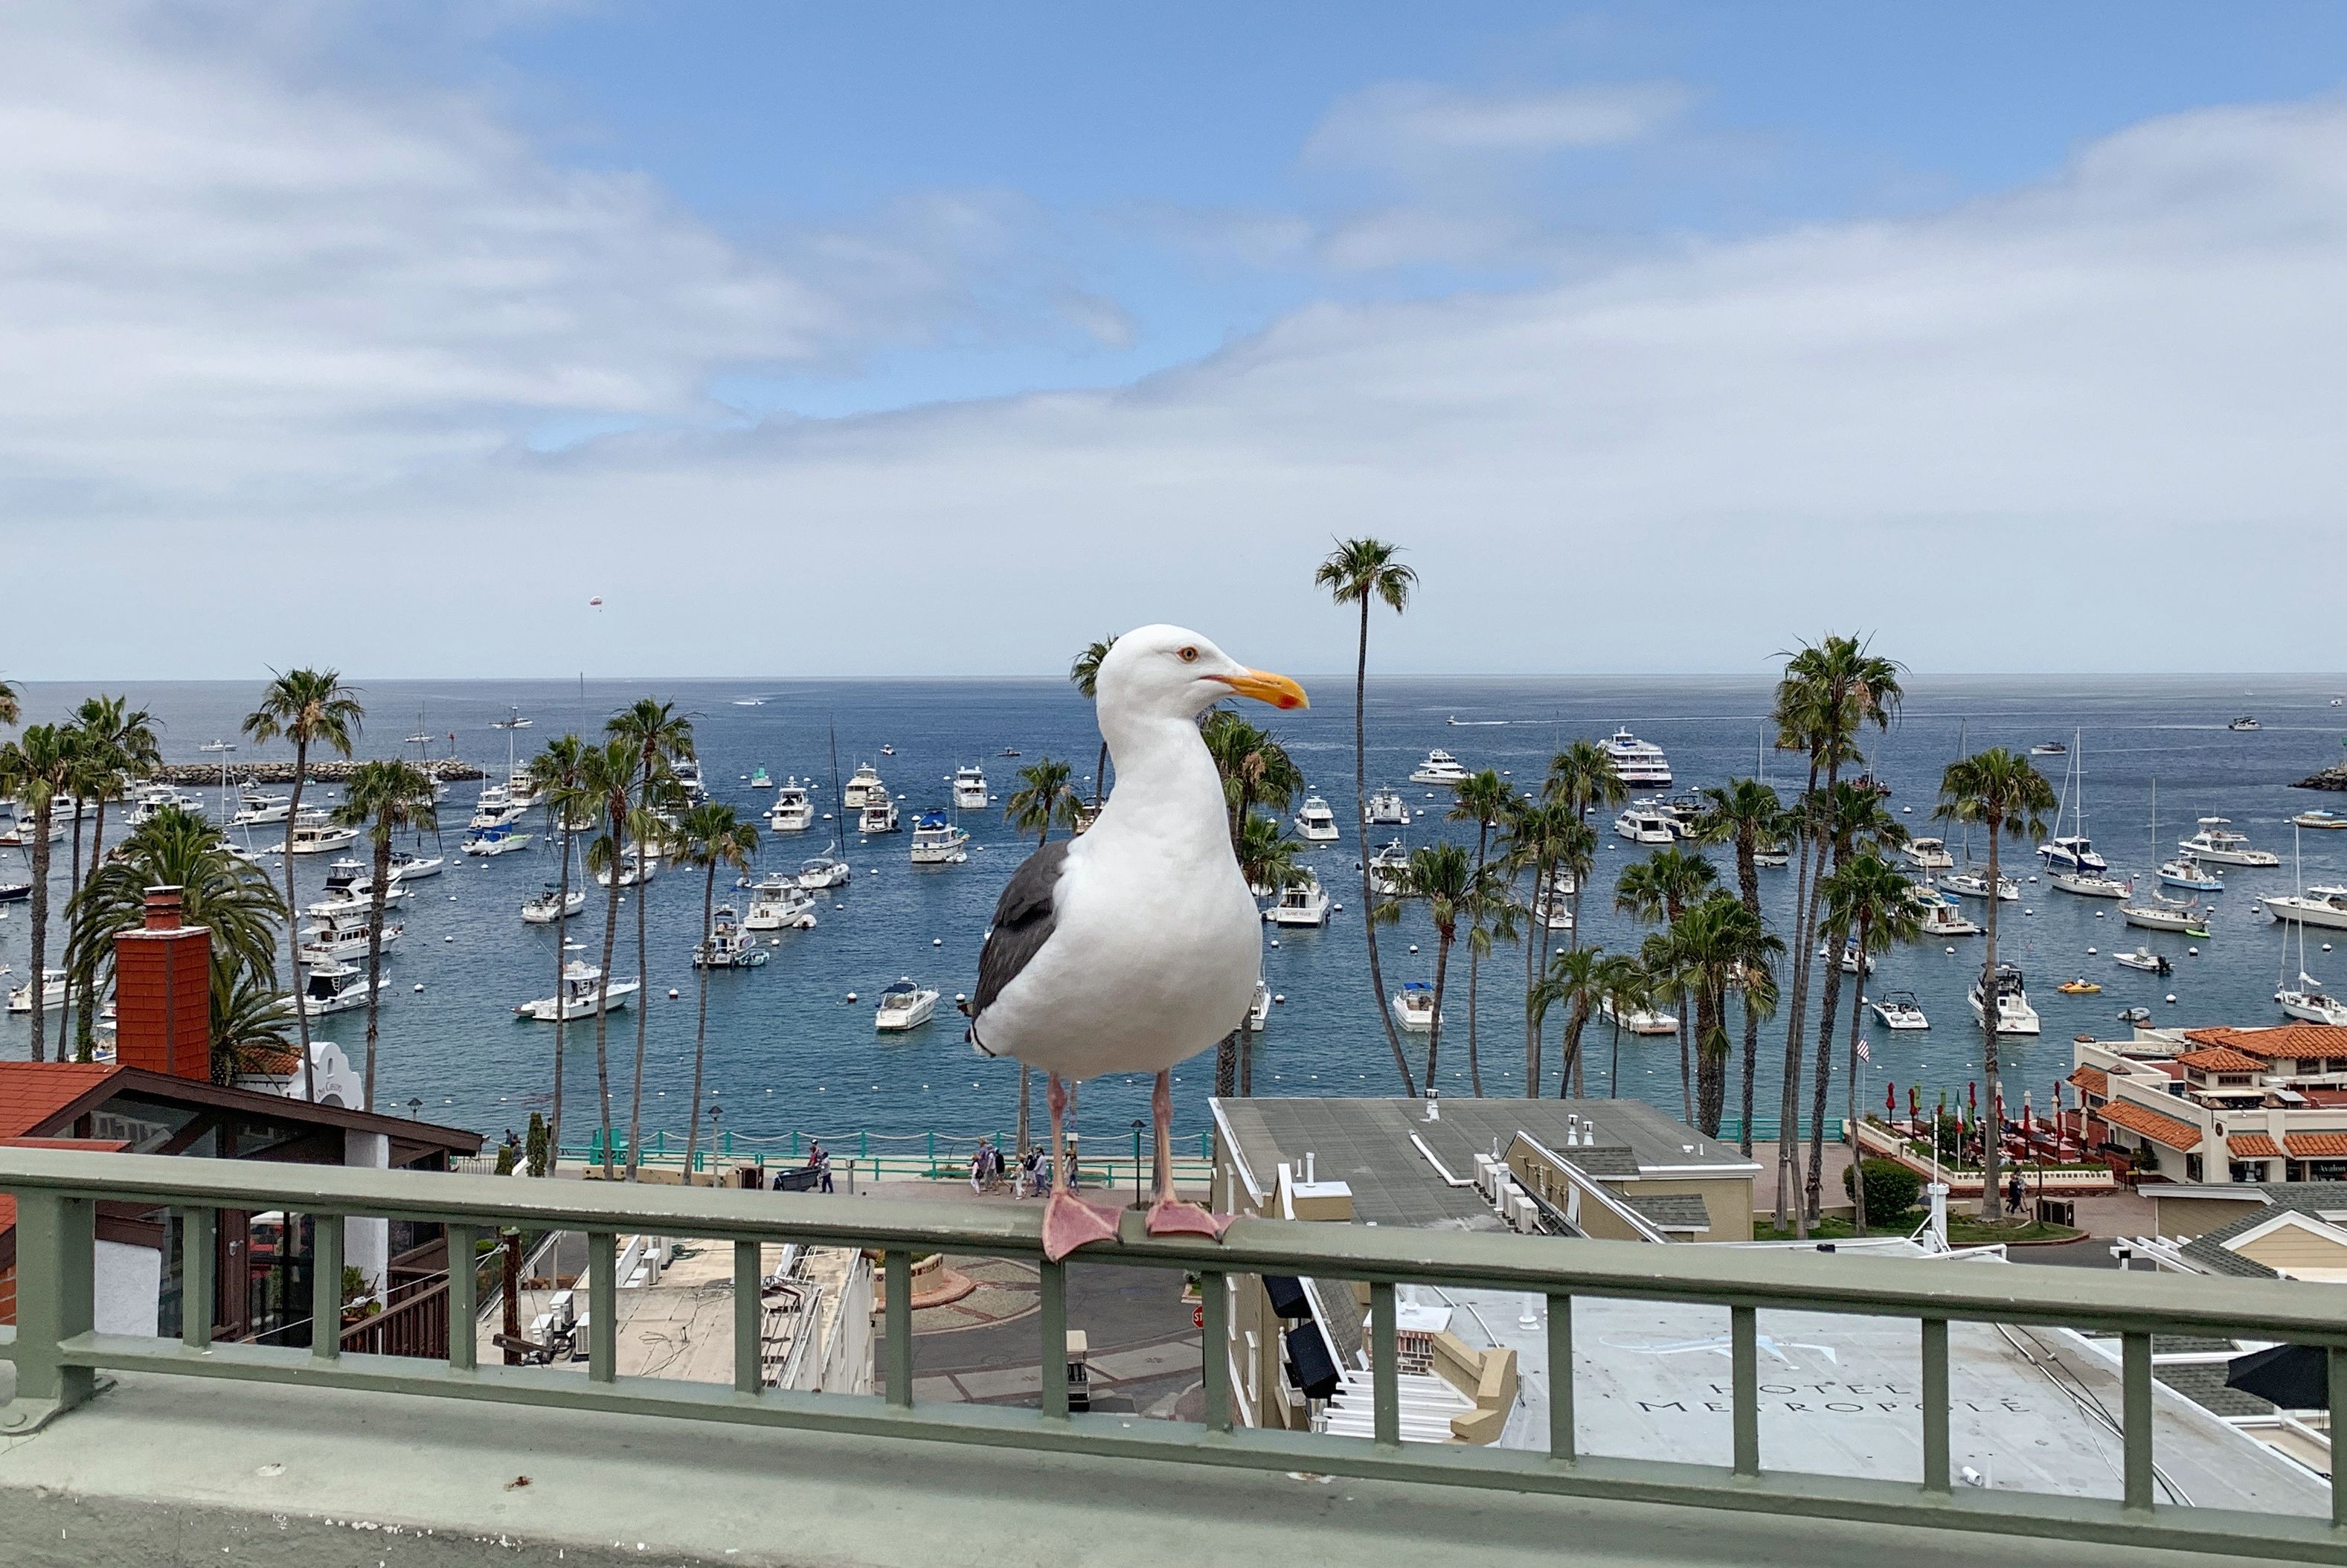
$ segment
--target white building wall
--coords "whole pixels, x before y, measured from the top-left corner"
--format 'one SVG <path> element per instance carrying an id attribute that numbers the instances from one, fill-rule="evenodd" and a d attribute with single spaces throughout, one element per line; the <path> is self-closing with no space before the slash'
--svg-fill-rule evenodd
<path id="1" fill-rule="evenodd" d="M 378 1217 L 351 1216 L 345 1223 L 345 1266 L 360 1269 L 379 1296 L 387 1284 L 388 1251 L 388 1221 Z M 388 1169 L 388 1137 L 384 1134 L 345 1130 L 343 1164 L 348 1168 Z"/>

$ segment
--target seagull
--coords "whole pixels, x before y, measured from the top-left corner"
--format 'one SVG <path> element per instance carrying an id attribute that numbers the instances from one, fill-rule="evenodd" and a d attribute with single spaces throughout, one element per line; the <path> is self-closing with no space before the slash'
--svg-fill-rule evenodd
<path id="1" fill-rule="evenodd" d="M 1047 1073 L 1054 1178 L 1042 1225 L 1046 1255 L 1056 1262 L 1079 1246 L 1116 1235 L 1117 1213 L 1074 1198 L 1066 1182 L 1062 1119 L 1072 1097 L 1067 1083 L 1105 1073 L 1154 1073 L 1154 1199 L 1147 1217 L 1148 1234 L 1218 1235 L 1228 1222 L 1174 1199 L 1170 1137 L 1172 1066 L 1208 1048 L 1241 1024 L 1260 974 L 1261 915 L 1235 862 L 1221 780 L 1197 727 L 1204 712 L 1235 693 L 1291 711 L 1309 704 L 1295 680 L 1245 667 L 1194 630 L 1159 623 L 1117 638 L 1096 675 L 1096 719 L 1116 765 L 1116 789 L 1082 835 L 1039 848 L 1010 878 L 980 956 L 978 989 L 966 1011 L 970 1044 L 988 1056 L 1010 1056 Z"/>

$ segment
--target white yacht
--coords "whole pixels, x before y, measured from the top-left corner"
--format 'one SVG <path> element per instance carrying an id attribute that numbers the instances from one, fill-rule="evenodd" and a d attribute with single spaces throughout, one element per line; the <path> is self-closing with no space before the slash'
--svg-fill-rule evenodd
<path id="1" fill-rule="evenodd" d="M 2035 1037 L 2041 1033 L 2041 1018 L 2028 1001 L 2023 972 L 2015 965 L 1999 964 L 1995 976 L 1997 1016 L 1996 1034 Z M 1976 979 L 1968 992 L 1968 1001 L 1977 1021 L 1986 1023 L 1982 982 Z"/>
<path id="2" fill-rule="evenodd" d="M 873 794 L 877 794 L 886 796 L 886 787 L 876 768 L 868 763 L 859 766 L 842 791 L 842 804 L 846 809 L 860 810 Z"/>
<path id="3" fill-rule="evenodd" d="M 1532 918 L 1543 931 L 1550 934 L 1569 933 L 1574 929 L 1574 918 L 1571 905 L 1573 891 L 1570 874 L 1562 874 L 1535 893 L 1532 908 Z"/>
<path id="4" fill-rule="evenodd" d="M 169 785 L 159 785 L 141 790 L 134 799 L 128 815 L 128 825 L 134 828 L 145 825 L 165 811 L 174 809 L 188 813 L 200 813 L 203 804 L 200 797 L 182 793 Z"/>
<path id="5" fill-rule="evenodd" d="M 1266 913 L 1265 918 L 1276 926 L 1318 927 L 1327 924 L 1332 901 L 1315 876 L 1307 871 L 1303 880 L 1282 890 L 1277 900 Z"/>
<path id="6" fill-rule="evenodd" d="M 2347 930 L 2347 886 L 2311 885 L 2299 895 L 2266 897 L 2260 900 L 2275 921 Z"/>
<path id="7" fill-rule="evenodd" d="M 641 860 L 632 847 L 620 852 L 617 886 L 622 889 L 650 883 L 658 876 L 661 867 L 661 858 L 655 854 L 647 854 Z M 610 868 L 593 873 L 593 879 L 598 886 L 608 888 L 613 886 L 614 880 Z"/>
<path id="8" fill-rule="evenodd" d="M 240 791 L 240 806 L 231 815 L 230 825 L 239 826 L 260 825 L 285 821 L 290 812 L 292 796 L 263 794 L 249 786 Z"/>
<path id="9" fill-rule="evenodd" d="M 2279 866 L 2279 856 L 2252 848 L 2245 835 L 2230 830 L 2229 819 L 2218 816 L 2198 818 L 2198 833 L 2179 842 L 2179 848 L 2189 852 L 2198 860 L 2211 864 L 2261 867 Z"/>
<path id="10" fill-rule="evenodd" d="M 372 909 L 362 908 L 338 912 L 304 929 L 299 950 L 305 967 L 365 958 L 371 948 Z M 404 925 L 386 919 L 382 931 L 382 948 L 387 953 L 404 935 Z"/>
<path id="11" fill-rule="evenodd" d="M 43 1011 L 61 1009 L 64 1005 L 67 981 L 67 971 L 61 968 L 44 968 L 41 989 Z M 31 1014 L 33 984 L 28 980 L 26 984 L 13 989 L 8 993 L 7 1010 L 12 1014 Z"/>
<path id="12" fill-rule="evenodd" d="M 2141 944 L 2132 952 L 2114 954 L 2115 961 L 2128 968 L 2165 976 L 2173 972 L 2173 964 L 2166 957 L 2155 953 Z"/>
<path id="13" fill-rule="evenodd" d="M 1767 868 L 1783 868 L 1790 864 L 1790 849 L 1779 842 L 1765 841 L 1755 847 L 1754 859 L 1756 866 Z"/>
<path id="14" fill-rule="evenodd" d="M 2162 863 L 2157 869 L 2157 877 L 2160 883 L 2194 891 L 2221 892 L 2225 886 L 2220 873 L 2202 866 L 2189 852 L 2179 852 L 2177 856 Z"/>
<path id="15" fill-rule="evenodd" d="M 1869 1005 L 1885 1026 L 1894 1031 L 1927 1030 L 1930 1027 L 1928 1018 L 1911 989 L 1893 990 L 1881 998 L 1869 999 Z"/>
<path id="16" fill-rule="evenodd" d="M 813 928 L 817 923 L 813 897 L 796 879 L 785 874 L 775 874 L 761 879 L 753 887 L 743 925 L 751 931 L 764 931 Z"/>
<path id="17" fill-rule="evenodd" d="M 301 1011 L 312 1018 L 364 1008 L 367 1003 L 371 989 L 381 987 L 380 979 L 372 989 L 365 970 L 346 962 L 332 961 L 307 967 L 304 972 L 304 986 L 301 999 Z"/>
<path id="18" fill-rule="evenodd" d="M 904 1032 L 928 1022 L 934 1015 L 938 995 L 937 989 L 919 987 L 908 978 L 902 978 L 884 989 L 876 1005 L 875 1028 L 879 1032 Z"/>
<path id="19" fill-rule="evenodd" d="M 2205 913 L 2195 901 L 2181 903 L 2165 898 L 2155 890 L 2148 890 L 2145 899 L 2123 904 L 2121 911 L 2124 921 L 2129 926 L 2146 929 L 2181 933 L 2205 938 L 2209 936 Z"/>
<path id="20" fill-rule="evenodd" d="M 571 886 L 566 897 L 559 884 L 553 884 L 525 902 L 521 908 L 521 919 L 529 924 L 551 924 L 578 915 L 584 907 L 587 896 L 583 886 Z"/>
<path id="21" fill-rule="evenodd" d="M 1432 986 L 1425 981 L 1405 981 L 1400 990 L 1390 999 L 1390 1004 L 1396 1021 L 1405 1032 L 1427 1033 L 1432 1030 L 1438 1017 Z"/>
<path id="22" fill-rule="evenodd" d="M 734 908 L 729 905 L 715 907 L 707 937 L 693 949 L 692 961 L 695 968 L 756 968 L 767 963 L 769 956 L 747 933 Z"/>
<path id="23" fill-rule="evenodd" d="M 1925 836 L 1911 838 L 1901 846 L 1901 854 L 1911 863 L 1925 871 L 1952 870 L 1955 863 L 1942 838 Z"/>
<path id="24" fill-rule="evenodd" d="M 1340 835 L 1337 822 L 1329 804 L 1323 797 L 1313 795 L 1307 797 L 1298 811 L 1296 820 L 1300 837 L 1309 843 L 1337 842 Z"/>
<path id="25" fill-rule="evenodd" d="M 851 879 L 850 866 L 844 858 L 827 855 L 815 857 L 805 862 L 798 875 L 799 886 L 815 892 L 844 886 Z"/>
<path id="26" fill-rule="evenodd" d="M 674 760 L 671 765 L 672 779 L 689 804 L 698 804 L 708 799 L 701 764 L 694 757 L 682 757 Z"/>
<path id="27" fill-rule="evenodd" d="M 2053 886 L 2077 896 L 2092 897 L 2126 898 L 2133 895 L 2133 883 L 2089 870 L 2065 870 L 2053 873 L 2049 878 Z"/>
<path id="28" fill-rule="evenodd" d="M 395 850 L 391 855 L 387 876 L 392 884 L 424 879 L 439 875 L 445 866 L 445 859 L 440 856 L 424 856 L 411 852 Z"/>
<path id="29" fill-rule="evenodd" d="M 300 820 L 292 825 L 286 846 L 291 854 L 306 855 L 336 852 L 355 844 L 360 836 L 358 829 L 334 823 L 332 813 L 324 810 L 304 810 Z"/>
<path id="30" fill-rule="evenodd" d="M 982 810 L 991 804 L 988 782 L 981 766 L 974 764 L 958 766 L 953 780 L 954 804 L 957 810 Z"/>
<path id="31" fill-rule="evenodd" d="M 910 859 L 914 865 L 952 865 L 967 862 L 970 834 L 950 821 L 945 810 L 930 810 L 921 813 L 916 819 L 910 847 Z"/>
<path id="32" fill-rule="evenodd" d="M 371 889 L 372 881 L 364 864 L 355 858 L 342 857 L 330 864 L 323 879 L 323 891 L 330 897 L 339 898 L 364 895 Z"/>
<path id="33" fill-rule="evenodd" d="M 330 892 L 329 897 L 306 906 L 303 912 L 316 920 L 333 920 L 354 914 L 364 914 L 371 910 L 373 904 L 371 881 L 340 892 Z M 386 911 L 415 897 L 413 890 L 401 887 L 395 884 L 387 886 L 384 893 L 384 904 Z"/>
<path id="34" fill-rule="evenodd" d="M 2255 717 L 2244 715 L 2227 724 L 2228 730 L 2235 732 L 2255 732 L 2261 729 L 2261 724 Z"/>
<path id="35" fill-rule="evenodd" d="M 1380 788 L 1371 794 L 1368 801 L 1367 822 L 1372 826 L 1407 826 L 1411 820 L 1409 808 L 1399 792 L 1387 788 Z"/>
<path id="36" fill-rule="evenodd" d="M 2089 839 L 2081 835 L 2058 836 L 2039 846 L 2037 854 L 2047 866 L 2059 869 L 2099 872 L 2108 870 L 2107 860 L 2093 849 Z"/>
<path id="37" fill-rule="evenodd" d="M 602 974 L 600 968 L 575 959 L 562 968 L 560 994 L 519 1004 L 514 1009 L 517 1018 L 537 1021 L 554 1021 L 559 1015 L 565 1021 L 593 1017 L 597 1014 L 598 989 Z M 603 1011 L 619 1011 L 641 988 L 641 981 L 612 979 L 603 999 Z"/>
<path id="38" fill-rule="evenodd" d="M 1983 927 L 1964 913 L 1960 906 L 1928 888 L 1919 890 L 1931 897 L 1918 899 L 1921 919 L 1919 938 L 1980 935 Z"/>
<path id="39" fill-rule="evenodd" d="M 815 813 L 808 789 L 794 775 L 776 788 L 768 814 L 769 831 L 778 834 L 793 834 L 805 831 L 814 824 Z"/>
<path id="40" fill-rule="evenodd" d="M 509 824 L 469 829 L 461 847 L 464 854 L 477 856 L 495 856 L 524 849 L 532 842 L 533 834 L 519 829 Z"/>
<path id="41" fill-rule="evenodd" d="M 1430 751 L 1427 758 L 1409 776 L 1411 782 L 1425 784 L 1454 787 L 1471 774 L 1450 752 L 1437 748 Z"/>
<path id="42" fill-rule="evenodd" d="M 1679 1020 L 1676 1015 L 1657 1009 L 1637 1009 L 1618 1014 L 1611 999 L 1606 997 L 1599 1001 L 1598 1015 L 1606 1023 L 1616 1024 L 1625 1031 L 1637 1036 L 1668 1036 L 1678 1033 Z"/>
<path id="43" fill-rule="evenodd" d="M 1860 965 L 1860 958 L 1856 938 L 1847 938 L 1839 963 L 1841 972 L 1847 974 L 1858 974 Z M 1870 954 L 1863 961 L 1867 973 L 1874 972 L 1876 958 Z M 1823 958 L 1829 957 L 1829 948 L 1821 946 L 1817 950 L 1817 957 Z"/>
<path id="44" fill-rule="evenodd" d="M 899 832 L 899 811 L 895 800 L 884 790 L 875 790 L 867 795 L 859 812 L 857 831 L 865 836 Z"/>
<path id="45" fill-rule="evenodd" d="M 1634 803 L 1618 815 L 1614 827 L 1618 835 L 1636 843 L 1653 845 L 1669 845 L 1676 837 L 1671 818 L 1650 802 Z"/>
<path id="46" fill-rule="evenodd" d="M 1248 1025 L 1253 1031 L 1261 1032 L 1266 1027 L 1274 998 L 1267 985 L 1259 979 L 1248 1012 Z"/>
<path id="47" fill-rule="evenodd" d="M 1409 862 L 1409 853 L 1401 839 L 1396 837 L 1381 848 L 1371 858 L 1368 866 L 1369 886 L 1373 894 L 1383 898 L 1394 897 L 1400 885 L 1399 874 L 1405 870 Z"/>
<path id="48" fill-rule="evenodd" d="M 1623 726 L 1601 744 L 1614 762 L 1622 784 L 1631 788 L 1668 787 L 1674 780 L 1664 749 L 1635 735 Z"/>
<path id="49" fill-rule="evenodd" d="M 2319 981 L 2301 971 L 2296 987 L 2279 988 L 2273 999 L 2286 1015 L 2305 1021 L 2347 1027 L 2347 1003 L 2323 991 Z"/>
<path id="50" fill-rule="evenodd" d="M 1986 876 L 1982 873 L 1966 871 L 1946 874 L 1939 878 L 1941 888 L 1967 897 L 1986 898 L 1990 891 Z M 2020 897 L 2019 886 L 2010 878 L 2000 875 L 1996 880 L 1995 896 L 1999 901 L 2017 901 Z"/>

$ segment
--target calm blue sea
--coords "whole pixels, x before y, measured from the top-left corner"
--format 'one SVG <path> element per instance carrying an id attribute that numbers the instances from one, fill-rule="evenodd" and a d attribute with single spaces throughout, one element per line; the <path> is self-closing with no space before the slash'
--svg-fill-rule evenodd
<path id="1" fill-rule="evenodd" d="M 2070 1039 L 2140 1003 L 2176 1023 L 2270 1023 L 2281 942 L 2250 897 L 2291 882 L 2291 813 L 2338 801 L 2285 786 L 2341 755 L 2340 677 L 1913 679 L 1902 720 L 1880 741 L 1873 765 L 1923 833 L 1940 771 L 1959 747 L 2082 738 L 2087 829 L 2120 871 L 2143 872 L 2203 815 L 2222 815 L 2285 862 L 2279 871 L 2233 870 L 2198 958 L 2184 938 L 2123 930 L 2115 907 L 2028 882 L 2005 929 L 2045 1023 L 2044 1038 L 2005 1050 L 2007 1093 L 2045 1095 L 2067 1069 Z M 952 994 L 973 989 L 979 944 L 999 889 L 1026 850 L 993 813 L 963 819 L 976 838 L 967 865 L 915 870 L 903 835 L 847 844 L 856 877 L 823 907 L 819 928 L 784 936 L 765 968 L 711 978 L 708 1082 L 735 1134 L 997 1132 L 1014 1123 L 1016 1068 L 973 1055 L 949 1007 L 910 1038 L 876 1038 L 870 1000 L 901 975 Z M 1001 799 L 1022 763 L 1061 755 L 1088 781 L 1099 744 L 1088 705 L 1061 682 L 369 682 L 364 754 L 390 754 L 419 730 L 501 775 L 507 737 L 489 726 L 516 707 L 533 719 L 524 747 L 603 717 L 649 689 L 692 714 L 711 792 L 764 822 L 751 769 L 819 776 L 821 809 L 831 810 L 828 736 L 835 726 L 841 773 L 873 761 L 909 808 L 944 804 L 956 764 L 981 762 Z M 389 970 L 379 1070 L 382 1105 L 497 1134 L 548 1102 L 552 1027 L 515 1021 L 513 1004 L 548 992 L 555 933 L 519 922 L 518 906 L 555 875 L 549 846 L 482 861 L 456 854 L 472 788 L 458 785 L 446 809 L 449 872 L 420 886 Z M 1667 749 L 1682 789 L 1754 771 L 1769 684 L 1758 679 L 1380 680 L 1369 691 L 1370 782 L 1399 785 L 1427 814 L 1408 836 L 1472 835 L 1438 819 L 1446 804 L 1404 780 L 1431 746 L 1534 783 L 1559 743 L 1625 725 Z M 1259 1092 L 1384 1095 L 1397 1088 L 1367 976 L 1356 868 L 1359 849 L 1349 835 L 1311 856 L 1343 909 L 1326 931 L 1281 931 L 1265 966 L 1279 1005 L 1262 1040 Z M 1979 1073 L 1979 1037 L 1962 998 L 1979 960 L 1979 938 L 1889 955 L 1871 989 L 1912 988 L 1932 1017 L 1929 1032 L 1892 1036 L 1871 1023 L 1870 1102 L 1890 1083 L 1960 1090 Z M 646 1129 L 682 1132 L 693 1042 L 698 878 L 671 873 L 651 887 Z M 1269 719 L 1342 823 L 1354 820 L 1349 681 L 1312 681 L 1316 708 Z M 234 733 L 258 689 L 233 683 L 152 683 L 128 692 L 161 719 L 169 759 L 198 763 L 202 743 Z M 1503 954 L 1485 979 L 1481 1050 L 1487 1092 L 1522 1092 L 1521 956 Z M 1643 933 L 1609 909 L 1613 878 L 1640 853 L 1607 827 L 1584 917 L 1592 941 L 1633 948 Z M 1677 1111 L 1676 1045 L 1624 1041 L 1619 1091 Z M 1146 1082 L 1103 1080 L 1082 1090 L 1078 1125 L 1120 1141 L 1146 1109 Z M 1411 916 L 1386 941 L 1388 984 L 1432 976 L 1431 935 Z M 1440 1080 L 1448 1094 L 1467 1091 L 1463 953 L 1456 962 Z M 571 1030 L 567 1121 L 582 1133 L 592 1113 L 591 1030 Z M 2306 834 L 2303 868 L 2310 880 L 2347 876 L 2347 835 Z M 1211 1056 L 1177 1075 L 1178 1124 L 1204 1128 Z M 18 984 L 27 969 L 28 922 L 21 904 L 0 921 L 0 960 Z M 2178 973 L 2166 982 L 2116 967 L 2109 956 L 2141 940 L 2174 956 Z M 766 842 L 760 869 L 792 868 L 826 845 L 817 831 Z M 87 692 L 45 684 L 26 691 L 27 723 L 53 717 Z M 636 1024 L 633 1012 L 615 1019 L 613 1080 L 624 1087 Z M 2307 966 L 2320 978 L 2347 985 L 2347 958 L 2315 941 Z M 27 1020 L 0 1021 L 0 1058 L 28 1053 Z M 1780 918 L 1789 917 L 1791 872 L 1762 873 Z M 323 1030 L 358 1053 L 361 1015 L 343 1014 Z M 2100 997 L 2064 998 L 2054 986 L 2074 973 L 2101 981 Z M 632 907 L 622 913 L 620 975 L 634 974 Z M 600 942 L 600 902 L 591 902 L 574 939 Z M 328 856 L 302 862 L 305 895 L 324 876 Z M 1605 1091 L 1605 1040 L 1601 1035 L 1591 1091 Z M 2261 719 L 2260 733 L 2226 730 L 2243 712 Z M 2038 759 L 2058 784 L 2062 759 Z"/>

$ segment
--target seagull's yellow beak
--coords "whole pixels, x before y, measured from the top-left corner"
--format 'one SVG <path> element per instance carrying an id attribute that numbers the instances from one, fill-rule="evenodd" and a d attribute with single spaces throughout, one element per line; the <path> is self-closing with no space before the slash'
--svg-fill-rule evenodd
<path id="1" fill-rule="evenodd" d="M 1249 669 L 1236 675 L 1219 675 L 1208 677 L 1224 682 L 1238 694 L 1266 702 L 1283 710 L 1309 708 L 1308 696 L 1297 682 L 1284 675 Z"/>

